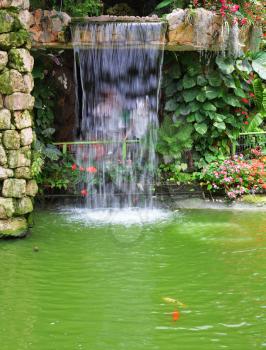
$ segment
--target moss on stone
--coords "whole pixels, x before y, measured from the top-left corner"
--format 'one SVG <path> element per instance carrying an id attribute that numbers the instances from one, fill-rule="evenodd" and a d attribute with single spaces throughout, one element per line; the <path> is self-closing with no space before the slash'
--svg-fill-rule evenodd
<path id="1" fill-rule="evenodd" d="M 14 12 L 6 10 L 1 10 L 0 13 L 0 33 L 7 33 L 12 31 L 16 31 L 22 28 L 22 26 L 17 16 Z"/>
<path id="2" fill-rule="evenodd" d="M 21 218 L 11 218 L 4 220 L 0 220 L 0 237 L 5 238 L 12 238 L 12 237 L 16 238 L 25 236 L 28 232 L 28 227 L 27 220 L 24 218 L 19 217 Z"/>
<path id="3" fill-rule="evenodd" d="M 242 197 L 242 201 L 243 203 L 252 204 L 266 204 L 266 195 L 263 195 L 257 194 L 255 195 L 245 195 Z"/>
<path id="4" fill-rule="evenodd" d="M 26 30 L 22 29 L 20 31 L 0 34 L 0 49 L 2 49 L 7 50 L 11 48 L 20 47 L 24 45 L 28 42 L 29 38 L 29 34 Z"/>

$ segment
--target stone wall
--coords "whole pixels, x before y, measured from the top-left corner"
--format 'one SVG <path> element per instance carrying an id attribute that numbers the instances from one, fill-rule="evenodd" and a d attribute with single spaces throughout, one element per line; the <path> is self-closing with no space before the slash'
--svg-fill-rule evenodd
<path id="1" fill-rule="evenodd" d="M 166 36 L 161 38 L 160 42 L 153 42 L 152 36 L 150 41 L 152 45 L 158 45 L 165 48 L 165 50 L 178 51 L 213 50 L 226 50 L 231 37 L 234 41 L 239 42 L 239 46 L 244 49 L 249 47 L 249 40 L 251 33 L 251 28 L 248 26 L 244 26 L 233 32 L 239 36 L 232 38 L 230 32 L 226 33 L 228 26 L 224 26 L 222 17 L 211 11 L 200 8 L 191 12 L 191 9 L 177 9 L 167 15 L 165 21 L 167 28 Z M 118 16 L 107 16 L 76 18 L 70 18 L 66 13 L 54 11 L 41 10 L 37 10 L 31 13 L 30 26 L 30 31 L 33 41 L 33 45 L 36 47 L 72 48 L 70 33 L 70 23 L 76 22 L 97 23 L 124 22 L 155 22 L 162 21 L 155 15 L 148 17 Z M 89 46 L 93 44 L 95 34 L 85 30 L 80 36 L 82 43 Z M 112 39 L 113 44 L 123 45 L 125 38 L 121 37 L 120 33 L 114 31 Z M 98 35 L 97 39 L 100 46 L 110 45 L 110 39 Z M 137 46 L 142 44 L 137 43 L 132 40 L 132 43 L 126 42 L 129 45 Z"/>
<path id="2" fill-rule="evenodd" d="M 29 5 L 29 0 L 0 0 L 0 237 L 19 237 L 25 235 L 28 229 L 29 216 L 33 209 L 33 198 L 36 194 L 37 190 L 37 183 L 32 179 L 31 172 L 31 151 L 34 134 L 32 128 L 32 116 L 31 111 L 34 104 L 34 99 L 31 93 L 33 86 L 33 78 L 31 73 L 34 63 L 29 51 L 30 47 L 30 43 L 28 31 L 28 19 L 31 17 L 28 11 Z"/>

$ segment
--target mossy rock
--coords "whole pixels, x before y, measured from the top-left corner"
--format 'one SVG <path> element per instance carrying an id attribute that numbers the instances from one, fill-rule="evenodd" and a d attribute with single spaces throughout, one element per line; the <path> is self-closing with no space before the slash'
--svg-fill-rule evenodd
<path id="1" fill-rule="evenodd" d="M 21 217 L 22 218 L 11 218 L 4 220 L 0 220 L 0 237 L 3 238 L 15 238 L 24 237 L 28 232 L 28 226 L 27 221 L 25 218 Z"/>
<path id="2" fill-rule="evenodd" d="M 24 45 L 28 42 L 29 38 L 29 34 L 26 30 L 22 29 L 20 31 L 0 34 L 0 49 L 8 50 L 12 48 L 20 47 Z"/>
<path id="3" fill-rule="evenodd" d="M 248 204 L 262 205 L 266 205 L 266 195 L 261 194 L 257 194 L 255 195 L 244 195 L 242 198 L 242 202 Z"/>
<path id="4" fill-rule="evenodd" d="M 6 10 L 1 10 L 0 13 L 0 33 L 6 33 L 14 31 L 16 31 L 22 28 L 22 26 L 17 16 L 17 15 L 10 11 Z"/>
<path id="5" fill-rule="evenodd" d="M 25 85 L 23 77 L 21 73 L 16 70 L 13 69 L 9 70 L 5 69 L 1 74 L 0 72 L 0 93 L 7 95 L 11 94 L 14 92 L 24 92 L 25 88 Z"/>

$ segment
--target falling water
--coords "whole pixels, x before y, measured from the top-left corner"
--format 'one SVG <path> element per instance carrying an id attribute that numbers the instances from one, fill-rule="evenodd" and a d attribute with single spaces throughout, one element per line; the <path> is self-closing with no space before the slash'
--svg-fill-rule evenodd
<path id="1" fill-rule="evenodd" d="M 164 26 L 160 23 L 123 23 L 99 23 L 77 24 L 72 28 L 76 73 L 77 118 L 76 129 L 77 141 L 90 141 L 90 144 L 77 147 L 76 156 L 76 162 L 85 175 L 81 190 L 86 199 L 88 208 L 115 208 L 141 206 L 150 206 L 152 202 L 152 185 L 156 168 L 156 159 L 155 150 L 157 137 L 158 117 L 158 103 L 163 53 L 158 44 L 164 42 Z"/>

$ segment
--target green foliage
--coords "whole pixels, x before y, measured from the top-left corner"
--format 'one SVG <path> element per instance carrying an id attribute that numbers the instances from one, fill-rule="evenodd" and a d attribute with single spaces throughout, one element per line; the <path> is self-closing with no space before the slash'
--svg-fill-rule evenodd
<path id="1" fill-rule="evenodd" d="M 262 79 L 266 80 L 266 52 L 258 52 L 255 57 L 252 61 L 252 66 L 254 70 L 259 76 Z"/>
<path id="2" fill-rule="evenodd" d="M 255 114 L 248 116 L 249 110 L 255 103 L 250 96 L 252 92 L 252 85 L 249 80 L 252 68 L 248 58 L 243 57 L 236 60 L 221 56 L 209 58 L 207 62 L 196 54 L 190 54 L 183 53 L 173 59 L 173 57 L 166 57 L 166 66 L 163 87 L 165 98 L 165 117 L 159 132 L 158 152 L 169 162 L 183 159 L 184 152 L 191 150 L 193 155 L 194 165 L 198 169 L 217 158 L 222 158 L 230 154 L 231 144 L 236 142 L 239 133 L 246 130 L 249 124 L 258 125 L 262 123 L 262 118 Z M 261 106 L 264 102 L 262 91 L 260 91 Z"/>
<path id="3" fill-rule="evenodd" d="M 31 0 L 31 8 L 34 9 L 40 8 L 45 9 L 55 9 L 61 11 L 67 12 L 71 16 L 81 17 L 82 16 L 99 16 L 102 11 L 102 2 L 99 0 L 73 0 L 75 1 L 69 0 L 63 0 L 62 2 L 58 0 L 50 0 L 46 1 L 42 0 Z"/>
<path id="4" fill-rule="evenodd" d="M 184 163 L 174 162 L 176 163 L 166 164 L 161 163 L 158 169 L 158 177 L 161 182 L 172 183 L 179 185 L 182 184 L 189 184 L 193 182 L 197 179 L 199 175 L 198 174 L 194 172 L 194 173 L 187 172 L 187 165 L 188 164 Z"/>

